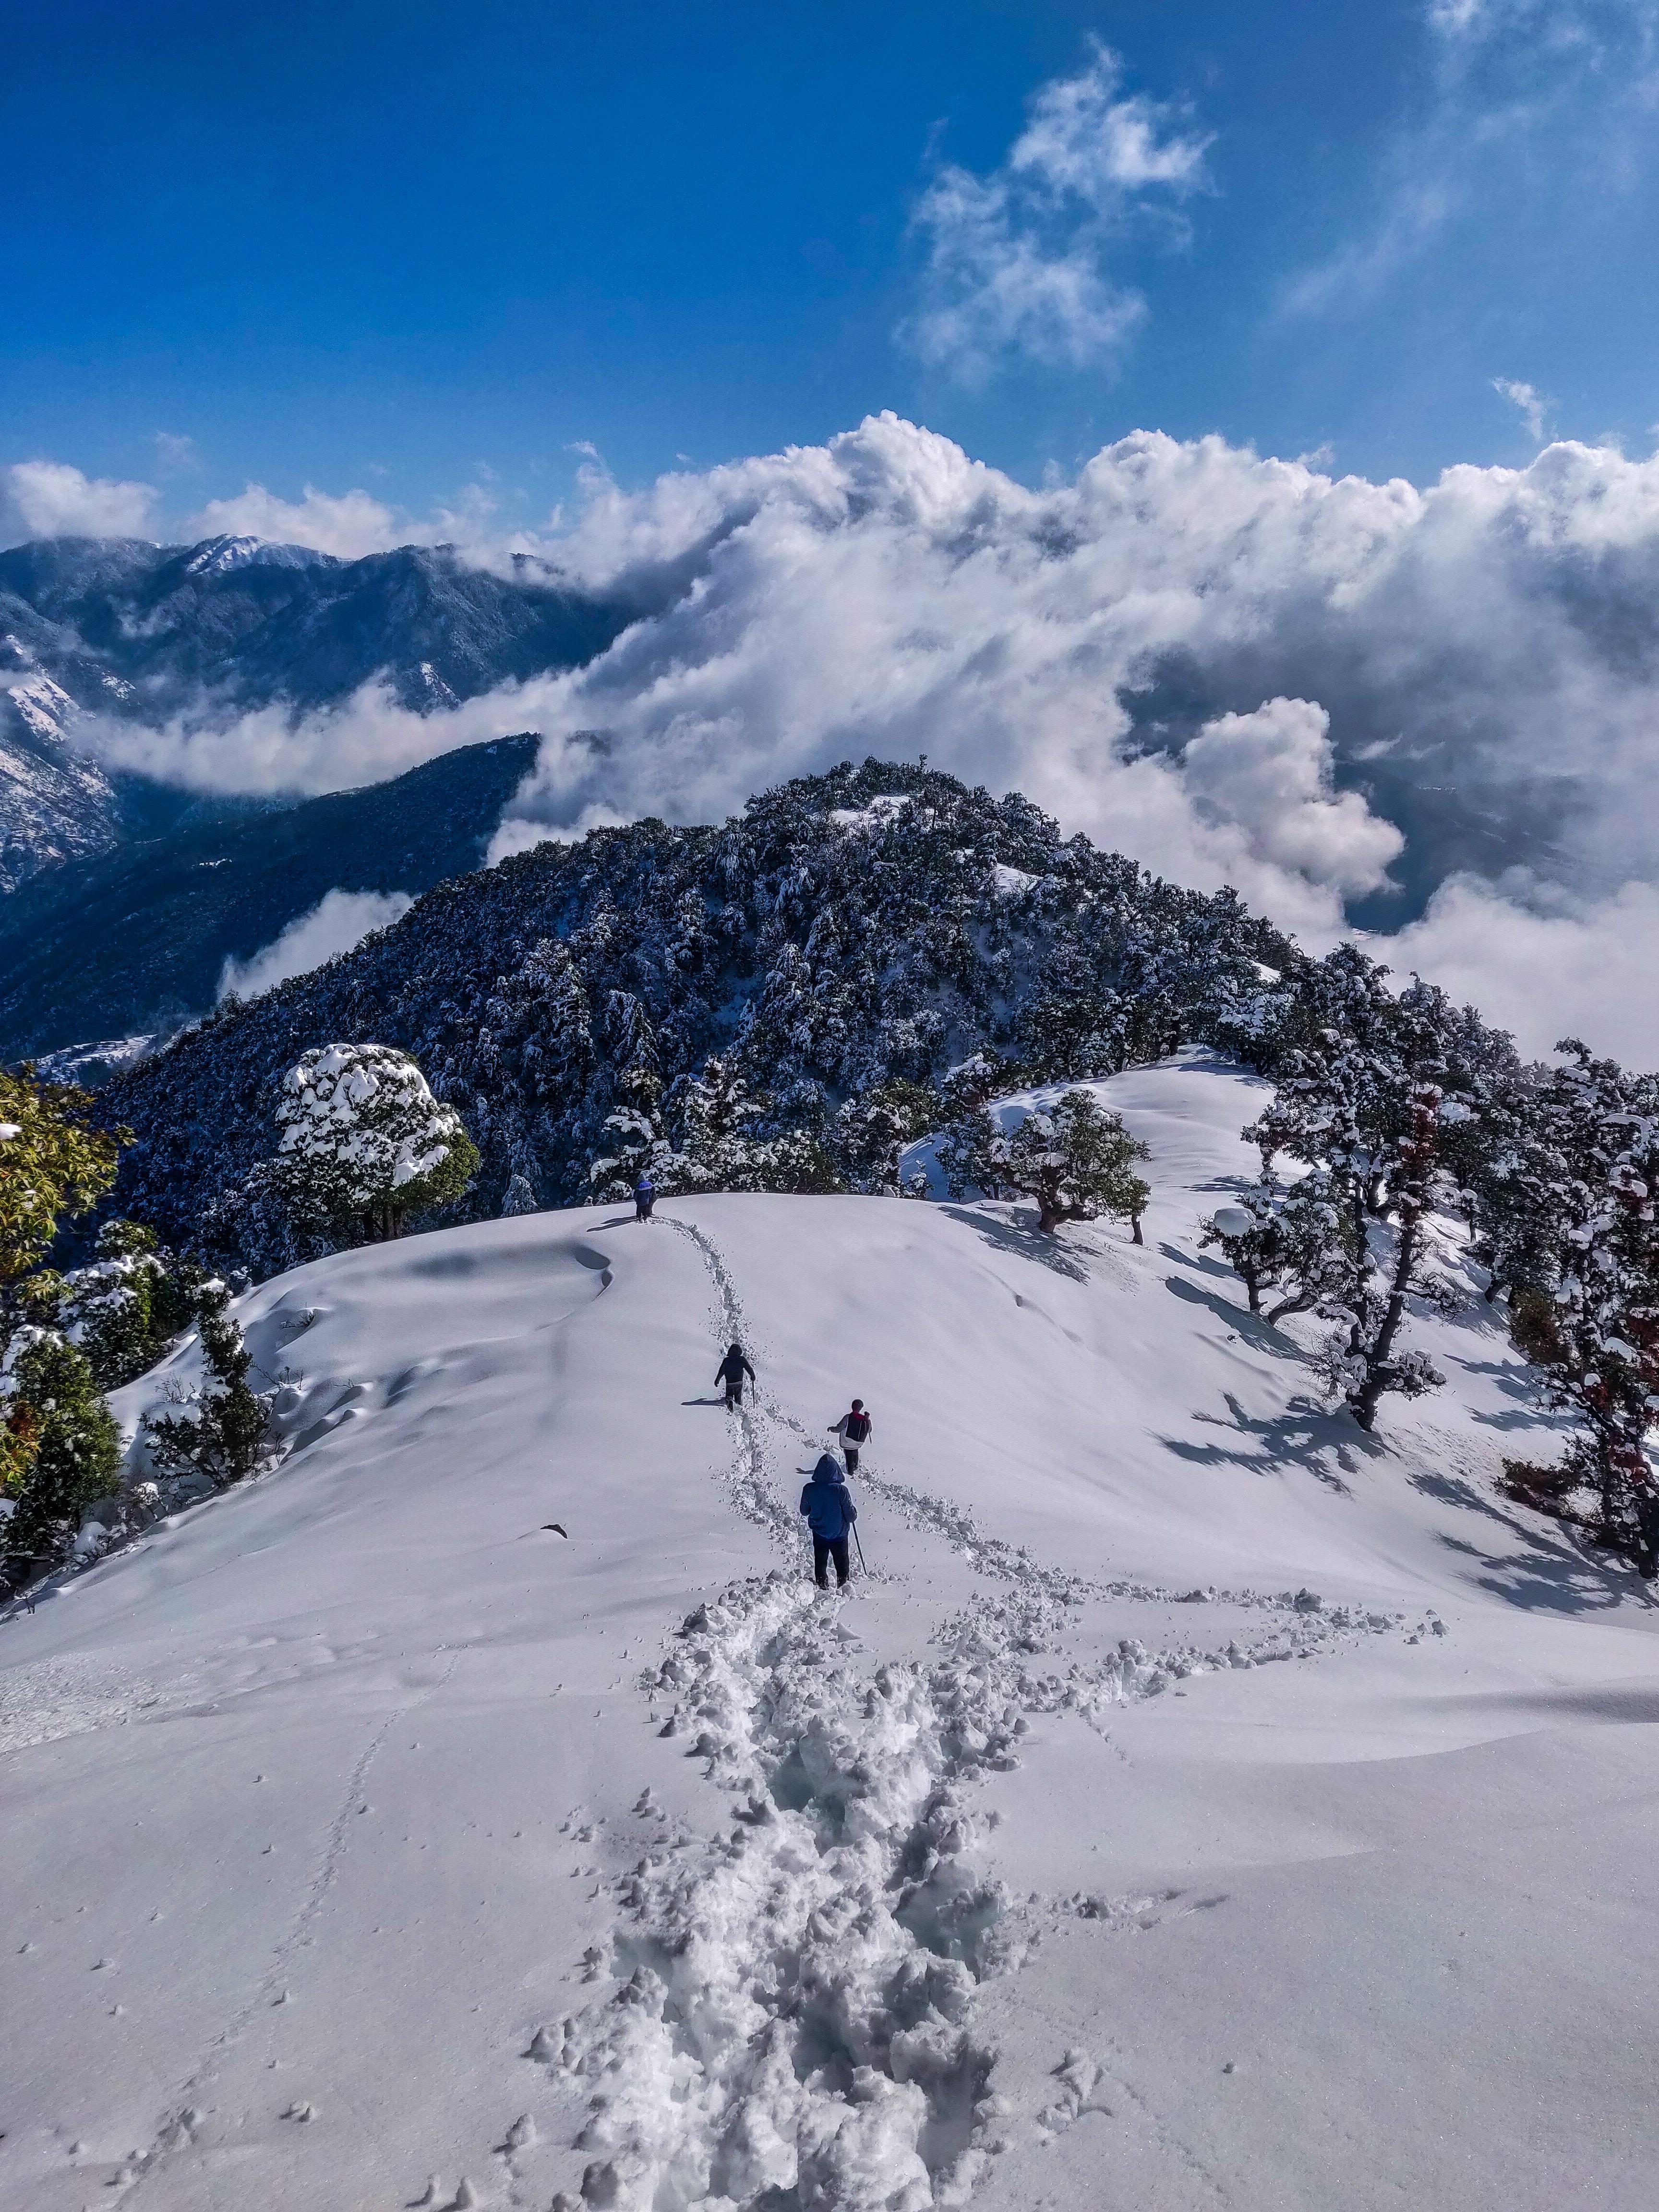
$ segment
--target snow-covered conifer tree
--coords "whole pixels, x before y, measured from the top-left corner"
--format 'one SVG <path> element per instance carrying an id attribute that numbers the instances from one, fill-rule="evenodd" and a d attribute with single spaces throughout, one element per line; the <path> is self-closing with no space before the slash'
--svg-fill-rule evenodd
<path id="1" fill-rule="evenodd" d="M 418 1065 L 408 1054 L 379 1044 L 338 1042 L 309 1051 L 287 1073 L 275 1113 L 283 1136 L 271 1169 L 290 1206 L 325 1224 L 335 1238 L 396 1237 L 410 1218 L 460 1197 L 480 1159 L 456 1109 L 435 1099 Z"/>
<path id="2" fill-rule="evenodd" d="M 1323 1176 L 1316 1172 L 1286 1186 L 1268 1166 L 1260 1181 L 1217 1211 L 1204 1226 L 1200 1246 L 1217 1245 L 1245 1284 L 1250 1311 L 1274 1324 L 1292 1314 L 1317 1309 L 1322 1301 L 1340 1296 L 1351 1277 L 1350 1223 L 1343 1209 L 1333 1200 Z"/>
<path id="3" fill-rule="evenodd" d="M 1611 1060 L 1597 1060 L 1576 1039 L 1559 1046 L 1569 1063 L 1551 1074 L 1538 1103 L 1530 1163 L 1548 1246 L 1542 1281 L 1525 1286 L 1513 1299 L 1510 1324 L 1518 1347 L 1541 1369 L 1553 1402 L 1577 1417 L 1586 1431 L 1571 1462 L 1598 1494 L 1600 1533 L 1608 1541 L 1628 1542 L 1636 1501 L 1655 1484 L 1646 1440 L 1659 1407 L 1659 1078 L 1630 1074 Z"/>
<path id="4" fill-rule="evenodd" d="M 1266 1172 L 1281 1150 L 1311 1168 L 1340 1224 L 1329 1252 L 1341 1284 L 1322 1297 L 1318 1310 L 1340 1323 L 1326 1348 L 1326 1372 L 1364 1429 L 1373 1428 L 1379 1400 L 1389 1392 L 1415 1396 L 1444 1381 L 1424 1352 L 1401 1347 L 1401 1333 L 1413 1304 L 1443 1312 L 1454 1310 L 1455 1297 L 1436 1259 L 1430 1221 L 1449 1185 L 1439 1157 L 1447 1073 L 1446 1001 L 1423 986 L 1397 1000 L 1386 989 L 1386 972 L 1352 948 L 1342 948 L 1309 975 L 1310 1009 L 1321 1018 L 1304 1026 L 1302 1042 L 1284 1052 L 1278 1093 L 1247 1136 L 1260 1145 Z"/>
<path id="5" fill-rule="evenodd" d="M 1101 1107 L 1091 1091 L 1077 1089 L 1066 1091 L 1052 1107 L 1032 1112 L 1004 1140 L 1000 1164 L 1004 1184 L 1037 1202 L 1040 1231 L 1050 1234 L 1066 1219 L 1092 1219 L 1103 1211 L 1131 1220 L 1134 1243 L 1141 1243 L 1140 1219 L 1151 1195 L 1147 1184 L 1133 1172 L 1133 1162 L 1150 1157 L 1149 1147 L 1130 1136 L 1118 1115 Z"/>
<path id="6" fill-rule="evenodd" d="M 626 1201 L 642 1176 L 648 1177 L 659 1195 L 692 1187 L 687 1163 L 669 1141 L 663 1125 L 661 1084 L 651 1067 L 637 1062 L 625 1071 L 617 1085 L 618 1101 L 605 1121 L 608 1149 L 591 1161 L 587 1176 L 594 1200 L 603 1202 Z"/>

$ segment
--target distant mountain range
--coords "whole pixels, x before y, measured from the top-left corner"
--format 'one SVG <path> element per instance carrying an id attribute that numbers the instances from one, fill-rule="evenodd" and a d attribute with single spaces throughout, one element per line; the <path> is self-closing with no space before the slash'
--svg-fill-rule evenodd
<path id="1" fill-rule="evenodd" d="M 189 547 L 161 547 L 134 539 L 53 538 L 0 551 L 0 894 L 65 861 L 106 852 L 179 816 L 184 802 L 141 779 L 108 772 L 76 744 L 76 723 L 88 713 L 152 723 L 210 702 L 223 717 L 281 702 L 301 712 L 343 699 L 368 680 L 382 676 L 402 703 L 418 711 L 453 705 L 504 682 L 580 665 L 604 649 L 646 606 L 587 594 L 542 564 L 520 556 L 505 575 L 469 565 L 450 549 L 408 548 L 349 561 L 299 547 L 221 536 Z"/>
<path id="2" fill-rule="evenodd" d="M 40 872 L 0 901 L 0 1062 L 141 1032 L 167 1033 L 213 1006 L 226 960 L 245 962 L 331 891 L 419 893 L 478 866 L 509 799 L 533 763 L 539 739 L 527 734 L 458 749 L 382 785 L 283 805 L 176 801 L 177 818 Z M 103 1071 L 89 1066 L 51 1072 L 86 1077 Z"/>

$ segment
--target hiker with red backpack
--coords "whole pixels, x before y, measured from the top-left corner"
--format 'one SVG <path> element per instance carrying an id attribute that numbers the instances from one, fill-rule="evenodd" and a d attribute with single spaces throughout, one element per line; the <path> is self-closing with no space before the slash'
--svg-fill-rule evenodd
<path id="1" fill-rule="evenodd" d="M 831 1431 L 839 1437 L 846 1464 L 846 1472 L 849 1478 L 857 1473 L 860 1449 L 872 1434 L 872 1423 L 862 1400 L 855 1397 L 852 1400 L 851 1409 L 835 1424 L 830 1425 Z"/>

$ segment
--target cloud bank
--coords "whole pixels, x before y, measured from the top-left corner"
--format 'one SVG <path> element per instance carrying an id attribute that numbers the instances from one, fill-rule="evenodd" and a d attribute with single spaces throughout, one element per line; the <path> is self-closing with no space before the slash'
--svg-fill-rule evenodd
<path id="1" fill-rule="evenodd" d="M 64 536 L 107 537 L 144 537 L 158 494 L 154 487 L 143 483 L 88 477 L 76 467 L 44 459 L 15 463 L 0 472 L 0 529 L 26 538 Z"/>
<path id="2" fill-rule="evenodd" d="M 1065 823 L 1200 888 L 1227 882 L 1317 947 L 1358 922 L 1395 945 L 1395 965 L 1438 963 L 1541 1046 L 1580 1026 L 1589 971 L 1622 978 L 1593 1002 L 1610 1026 L 1651 965 L 1635 925 L 1659 870 L 1659 461 L 1559 442 L 1523 469 L 1453 468 L 1430 489 L 1330 475 L 1224 444 L 1139 433 L 1100 452 L 1070 484 L 1030 490 L 916 426 L 883 415 L 834 440 L 624 491 L 595 476 L 583 514 L 539 551 L 586 588 L 661 606 L 587 665 L 420 716 L 373 688 L 332 714 L 98 732 L 104 757 L 208 791 L 313 791 L 364 782 L 463 743 L 528 727 L 547 740 L 497 850 L 611 818 L 717 818 L 770 781 L 866 754 L 928 757 L 974 781 L 1026 791 Z"/>
<path id="3" fill-rule="evenodd" d="M 309 972 L 339 955 L 350 951 L 373 931 L 390 927 L 415 902 L 405 893 L 356 893 L 337 889 L 329 890 L 313 908 L 292 921 L 274 940 L 244 963 L 228 959 L 222 974 L 218 995 L 222 1000 L 233 994 L 245 999 L 258 996 L 285 981 Z"/>

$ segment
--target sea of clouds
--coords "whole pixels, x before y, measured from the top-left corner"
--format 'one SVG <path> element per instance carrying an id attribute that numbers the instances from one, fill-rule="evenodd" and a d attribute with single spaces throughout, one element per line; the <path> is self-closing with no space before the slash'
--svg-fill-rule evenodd
<path id="1" fill-rule="evenodd" d="M 1636 1058 L 1659 1060 L 1654 927 L 1659 910 L 1659 461 L 1562 441 L 1523 469 L 1455 467 L 1429 488 L 1339 477 L 1227 445 L 1140 432 L 1101 451 L 1071 482 L 1029 489 L 929 431 L 885 413 L 833 440 L 624 490 L 592 471 L 580 516 L 511 550 L 532 551 L 571 584 L 648 610 L 593 662 L 422 716 L 372 685 L 335 710 L 295 719 L 276 708 L 223 725 L 190 716 L 154 730 L 104 724 L 94 739 L 106 760 L 208 791 L 316 791 L 362 783 L 466 742 L 530 728 L 546 743 L 496 842 L 496 854 L 646 812 L 683 822 L 721 817 L 763 786 L 847 758 L 917 757 L 998 791 L 1021 788 L 1075 830 L 1200 888 L 1227 882 L 1316 948 L 1361 927 L 1383 957 L 1443 979 L 1539 1050 L 1571 1031 Z M 351 551 L 337 501 L 325 510 L 331 550 Z M 466 548 L 481 564 L 506 558 L 482 527 Z M 299 504 L 267 520 L 306 534 Z"/>

